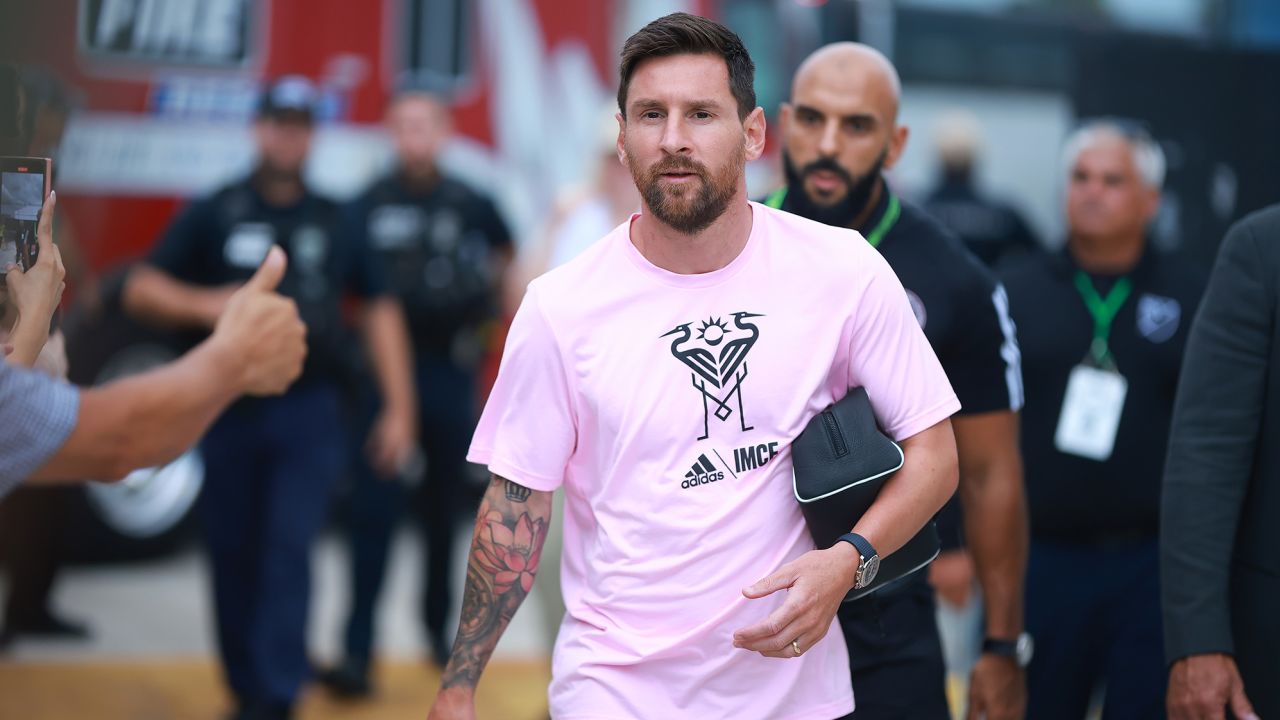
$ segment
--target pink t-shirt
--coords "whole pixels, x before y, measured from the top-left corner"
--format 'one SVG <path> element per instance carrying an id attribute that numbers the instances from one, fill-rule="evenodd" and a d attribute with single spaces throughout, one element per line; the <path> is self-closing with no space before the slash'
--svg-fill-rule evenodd
<path id="1" fill-rule="evenodd" d="M 557 720 L 659 718 L 835 718 L 853 710 L 847 651 L 838 625 L 798 659 L 771 659 L 732 646 L 733 632 L 763 619 L 785 601 L 785 590 L 759 600 L 745 600 L 740 590 L 813 548 L 792 490 L 790 444 L 812 417 L 856 386 L 865 386 L 882 427 L 896 439 L 907 438 L 952 415 L 960 406 L 911 309 L 903 288 L 882 257 L 853 231 L 833 228 L 752 203 L 753 225 L 746 247 L 730 264 L 712 273 L 679 276 L 650 264 L 629 240 L 627 222 L 575 259 L 532 282 L 512 325 L 498 378 L 474 436 L 469 458 L 502 477 L 543 492 L 563 486 L 566 493 L 562 582 L 567 613 L 556 643 L 550 692 L 552 714 Z"/>

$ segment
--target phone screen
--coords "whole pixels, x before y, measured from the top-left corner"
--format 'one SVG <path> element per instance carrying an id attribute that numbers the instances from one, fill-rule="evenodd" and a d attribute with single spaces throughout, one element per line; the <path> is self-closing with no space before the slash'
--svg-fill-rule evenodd
<path id="1" fill-rule="evenodd" d="M 0 269 L 16 262 L 24 272 L 34 265 L 38 257 L 37 225 L 46 192 L 48 161 L 40 158 L 6 158 L 0 165 Z"/>

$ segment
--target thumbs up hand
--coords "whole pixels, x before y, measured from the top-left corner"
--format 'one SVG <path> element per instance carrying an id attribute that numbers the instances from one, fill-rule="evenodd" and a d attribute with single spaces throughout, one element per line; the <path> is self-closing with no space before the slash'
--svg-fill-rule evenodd
<path id="1" fill-rule="evenodd" d="M 273 247 L 253 277 L 232 295 L 217 322 L 211 340 L 230 350 L 240 365 L 239 379 L 241 392 L 253 395 L 273 395 L 283 393 L 300 374 L 306 354 L 306 329 L 299 316 L 295 302 L 274 292 L 286 272 L 286 258 L 280 247 Z"/>

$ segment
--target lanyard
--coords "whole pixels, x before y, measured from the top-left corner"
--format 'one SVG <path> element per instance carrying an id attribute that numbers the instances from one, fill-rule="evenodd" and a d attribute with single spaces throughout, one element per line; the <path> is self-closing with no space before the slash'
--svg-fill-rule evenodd
<path id="1" fill-rule="evenodd" d="M 892 228 L 901 215 L 901 205 L 896 195 L 890 193 L 887 207 L 885 213 L 877 224 L 866 237 L 867 242 L 873 247 L 878 248 L 884 237 Z M 766 197 L 764 205 L 774 209 L 781 209 L 787 196 L 788 188 L 784 186 L 776 190 Z"/>
<path id="2" fill-rule="evenodd" d="M 1094 321 L 1094 330 L 1091 351 L 1092 358 L 1102 367 L 1115 367 L 1108 345 L 1108 340 L 1113 320 L 1131 293 L 1131 283 L 1128 277 L 1120 277 L 1104 299 L 1097 291 L 1088 275 L 1082 271 L 1077 271 L 1075 278 L 1075 285 Z"/>

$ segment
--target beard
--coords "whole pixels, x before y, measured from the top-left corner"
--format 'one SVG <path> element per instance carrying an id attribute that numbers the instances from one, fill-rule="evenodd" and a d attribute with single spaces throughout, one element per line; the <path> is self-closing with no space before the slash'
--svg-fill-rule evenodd
<path id="1" fill-rule="evenodd" d="M 689 158 L 678 156 L 669 156 L 645 169 L 637 166 L 631 153 L 627 154 L 628 167 L 645 204 L 658 220 L 679 232 L 690 235 L 696 234 L 707 228 L 725 212 L 735 193 L 745 165 L 745 145 L 740 145 L 724 165 L 713 175 L 705 165 Z M 698 181 L 664 186 L 661 178 L 664 173 L 685 173 L 695 175 Z"/>
<path id="2" fill-rule="evenodd" d="M 867 208 L 881 174 L 888 150 L 887 145 L 880 153 L 867 173 L 856 178 L 832 158 L 819 158 L 800 169 L 796 168 L 789 154 L 783 149 L 784 170 L 787 186 L 789 190 L 787 199 L 791 210 L 801 216 L 825 224 L 840 227 L 851 227 L 854 221 Z M 817 171 L 827 171 L 837 176 L 845 184 L 845 193 L 836 200 L 824 203 L 810 197 L 804 185 L 804 178 Z"/>

